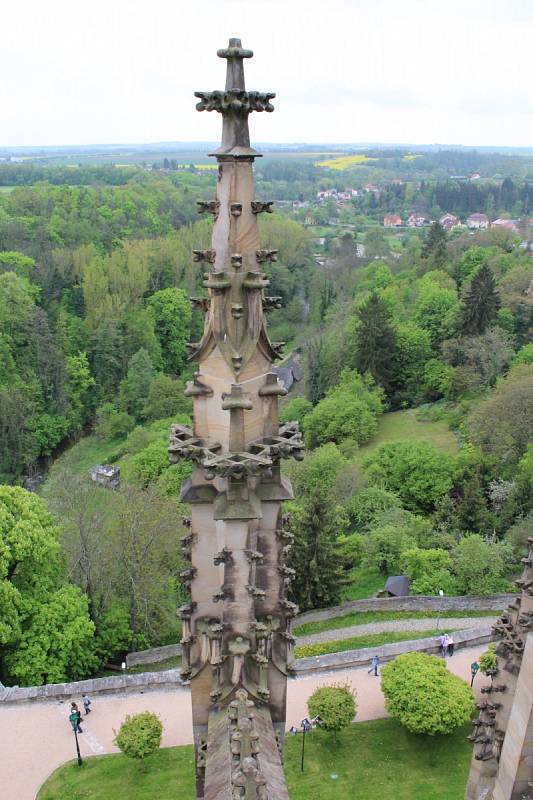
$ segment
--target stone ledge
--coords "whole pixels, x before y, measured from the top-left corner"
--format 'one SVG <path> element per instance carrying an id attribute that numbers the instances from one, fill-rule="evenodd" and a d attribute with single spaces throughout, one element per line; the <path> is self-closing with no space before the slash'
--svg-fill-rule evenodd
<path id="1" fill-rule="evenodd" d="M 82 695 L 86 693 L 90 695 L 133 691 L 138 692 L 146 690 L 183 686 L 180 676 L 180 669 L 172 669 L 167 671 L 153 672 L 147 672 L 89 679 L 77 682 L 64 683 L 30 687 L 3 687 L 0 683 L 0 702 L 9 703 L 13 702 L 61 699 Z"/>
<path id="2" fill-rule="evenodd" d="M 394 598 L 373 598 L 347 602 L 330 608 L 313 610 L 303 613 L 294 619 L 294 627 L 310 622 L 326 620 L 356 612 L 375 611 L 427 611 L 444 612 L 456 610 L 467 611 L 503 611 L 518 595 L 509 593 L 505 594 L 478 596 L 464 596 L 442 597 L 415 595 L 411 596 Z"/>
<path id="3" fill-rule="evenodd" d="M 388 661 L 403 653 L 412 652 L 424 652 L 437 655 L 440 651 L 438 637 L 429 637 L 422 639 L 405 641 L 382 645 L 378 647 L 345 651 L 298 659 L 293 662 L 294 671 L 296 675 L 317 672 L 351 668 L 362 666 L 369 664 L 372 656 L 377 655 L 381 662 Z M 456 649 L 470 647 L 494 641 L 497 637 L 493 634 L 491 626 L 485 626 L 452 633 Z"/>

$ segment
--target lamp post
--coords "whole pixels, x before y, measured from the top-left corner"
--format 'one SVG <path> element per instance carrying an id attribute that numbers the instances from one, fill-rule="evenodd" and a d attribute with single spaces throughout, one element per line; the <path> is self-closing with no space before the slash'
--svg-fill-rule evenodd
<path id="1" fill-rule="evenodd" d="M 479 671 L 480 667 L 479 663 L 475 660 L 471 665 L 471 682 L 470 686 L 473 687 L 473 683 L 478 671 Z"/>
<path id="2" fill-rule="evenodd" d="M 82 766 L 83 762 L 80 752 L 78 738 L 77 734 L 78 722 L 78 715 L 74 710 L 69 716 L 69 720 L 71 724 L 74 733 L 76 746 L 77 756 L 77 760 L 78 766 Z"/>
<path id="3" fill-rule="evenodd" d="M 125 661 L 122 661 L 121 665 L 123 680 L 123 688 L 125 688 L 125 678 L 127 665 Z"/>
<path id="4" fill-rule="evenodd" d="M 311 731 L 315 727 L 322 723 L 322 719 L 318 715 L 311 719 L 305 718 L 301 720 L 300 727 L 292 726 L 290 729 L 290 733 L 295 734 L 302 734 L 301 763 L 301 772 L 305 771 L 304 770 L 305 746 L 305 739 L 306 733 Z"/>
<path id="5" fill-rule="evenodd" d="M 440 605 L 439 604 L 439 608 L 437 620 L 436 629 L 439 629 L 440 624 L 440 620 L 442 609 Z M 441 599 L 444 595 L 444 591 L 441 589 L 439 589 L 438 594 Z"/>

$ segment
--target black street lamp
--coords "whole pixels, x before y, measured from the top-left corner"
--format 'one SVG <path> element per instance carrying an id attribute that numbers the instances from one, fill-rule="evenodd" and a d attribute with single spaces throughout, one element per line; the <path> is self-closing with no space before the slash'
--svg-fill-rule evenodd
<path id="1" fill-rule="evenodd" d="M 69 716 L 69 720 L 72 726 L 75 738 L 76 747 L 77 755 L 77 760 L 78 766 L 82 766 L 83 762 L 80 752 L 77 731 L 79 721 L 77 711 L 72 711 Z"/>
<path id="2" fill-rule="evenodd" d="M 305 739 L 306 733 L 310 732 L 313 728 L 318 726 L 323 722 L 319 715 L 311 719 L 305 718 L 301 720 L 300 727 L 292 726 L 288 731 L 294 735 L 302 733 L 301 765 L 301 772 L 305 771 L 304 770 L 305 744 Z"/>
<path id="3" fill-rule="evenodd" d="M 480 664 L 475 661 L 471 664 L 471 683 L 470 685 L 472 688 L 474 680 L 480 668 Z"/>

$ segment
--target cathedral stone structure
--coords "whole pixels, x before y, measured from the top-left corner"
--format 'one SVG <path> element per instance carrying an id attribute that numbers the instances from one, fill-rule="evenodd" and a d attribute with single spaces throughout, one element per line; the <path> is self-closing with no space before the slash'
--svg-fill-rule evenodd
<path id="1" fill-rule="evenodd" d="M 264 295 L 269 283 L 264 268 L 276 260 L 276 250 L 261 248 L 258 215 L 272 212 L 273 203 L 255 200 L 252 167 L 259 154 L 250 145 L 248 118 L 251 112 L 271 112 L 274 94 L 245 90 L 243 62 L 254 54 L 232 38 L 227 49 L 217 51 L 227 63 L 225 90 L 198 93 L 197 111 L 216 111 L 222 115 L 222 143 L 212 154 L 218 162 L 217 198 L 199 202 L 199 211 L 213 217 L 212 249 L 194 251 L 193 256 L 202 270 L 207 296 L 192 301 L 206 313 L 202 340 L 190 346 L 198 369 L 185 391 L 194 401 L 194 429 L 179 425 L 172 426 L 169 451 L 171 460 L 192 459 L 192 476 L 182 487 L 181 498 L 193 509 L 181 547 L 190 566 L 181 574 L 190 591 L 191 601 L 178 611 L 183 622 L 183 676 L 191 685 L 198 799 L 231 800 L 235 798 L 288 800 L 281 762 L 285 720 L 287 676 L 291 673 L 292 621 L 298 608 L 286 597 L 292 571 L 285 563 L 291 540 L 280 505 L 293 497 L 290 482 L 280 474 L 280 458 L 303 458 L 302 438 L 296 423 L 278 425 L 278 398 L 286 392 L 271 367 L 282 346 L 269 340 L 264 313 L 280 306 L 280 298 Z"/>
<path id="2" fill-rule="evenodd" d="M 523 559 L 524 571 L 517 584 L 521 592 L 495 626 L 495 632 L 499 638 L 497 649 L 497 667 L 489 672 L 491 684 L 482 690 L 483 698 L 477 705 L 479 714 L 474 723 L 474 730 L 470 738 L 475 746 L 465 800 L 533 800 L 533 538 L 529 538 L 529 554 Z"/>

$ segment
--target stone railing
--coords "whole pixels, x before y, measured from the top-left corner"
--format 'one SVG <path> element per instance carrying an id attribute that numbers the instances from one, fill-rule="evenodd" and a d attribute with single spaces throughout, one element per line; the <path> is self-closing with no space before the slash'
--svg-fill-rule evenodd
<path id="1" fill-rule="evenodd" d="M 346 651 L 298 659 L 293 662 L 294 670 L 297 675 L 313 672 L 325 672 L 334 670 L 355 668 L 369 664 L 372 656 L 377 655 L 381 663 L 388 661 L 403 653 L 412 652 L 424 652 L 430 654 L 436 654 L 440 653 L 439 637 L 428 637 L 423 639 L 405 641 L 382 645 L 377 647 Z M 481 627 L 454 632 L 453 637 L 456 650 L 461 648 L 472 647 L 494 641 L 497 637 L 493 634 L 491 626 Z"/>
<path id="2" fill-rule="evenodd" d="M 159 662 L 175 656 L 180 656 L 182 652 L 182 648 L 180 644 L 172 644 L 145 650 L 128 653 L 126 657 L 126 663 L 128 667 Z"/>
<path id="3" fill-rule="evenodd" d="M 417 595 L 402 597 L 369 598 L 364 600 L 348 601 L 340 605 L 324 609 L 312 610 L 301 614 L 294 619 L 293 628 L 308 622 L 313 622 L 331 619 L 356 612 L 380 611 L 387 612 L 407 612 L 424 611 L 437 612 L 460 611 L 503 611 L 515 598 L 516 594 L 498 594 L 500 595 L 438 597 Z"/>
<path id="4" fill-rule="evenodd" d="M 182 685 L 179 668 L 165 671 L 118 675 L 109 677 L 88 679 L 83 681 L 30 687 L 4 687 L 0 683 L 0 702 L 7 703 L 21 701 L 38 701 L 54 699 L 64 699 L 72 697 L 79 697 L 87 692 L 89 696 L 102 693 L 137 692 L 168 687 L 176 687 Z"/>

